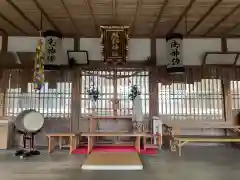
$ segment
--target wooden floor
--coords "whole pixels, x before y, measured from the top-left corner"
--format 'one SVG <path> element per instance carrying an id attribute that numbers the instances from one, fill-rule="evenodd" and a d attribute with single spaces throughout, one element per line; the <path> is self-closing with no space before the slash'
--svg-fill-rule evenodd
<path id="1" fill-rule="evenodd" d="M 82 169 L 87 170 L 142 170 L 143 168 L 143 166 L 139 156 L 137 152 L 92 152 L 87 158 L 82 166 Z"/>

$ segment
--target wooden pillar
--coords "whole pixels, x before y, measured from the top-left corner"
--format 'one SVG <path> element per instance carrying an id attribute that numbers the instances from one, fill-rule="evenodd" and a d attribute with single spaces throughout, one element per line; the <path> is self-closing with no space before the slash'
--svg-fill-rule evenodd
<path id="1" fill-rule="evenodd" d="M 153 67 L 149 69 L 149 118 L 152 119 L 152 116 L 156 116 L 160 113 L 158 112 L 159 110 L 158 94 L 158 90 L 157 75 L 158 74 L 156 68 L 156 67 Z M 156 39 L 151 39 L 151 58 L 152 64 L 155 64 L 156 66 Z"/>
<path id="2" fill-rule="evenodd" d="M 70 131 L 73 132 L 77 131 L 80 129 L 81 123 L 80 118 L 81 114 L 81 102 L 80 98 L 81 88 L 81 74 L 80 70 L 76 69 L 77 70 L 71 70 L 72 76 L 72 107 L 70 125 Z M 74 51 L 79 51 L 80 49 L 80 38 L 76 38 L 78 37 L 74 38 Z"/>
<path id="3" fill-rule="evenodd" d="M 151 40 L 151 64 L 152 64 L 156 65 L 157 61 L 156 45 L 156 40 L 157 39 L 153 38 Z"/>
<path id="4" fill-rule="evenodd" d="M 227 44 L 227 39 L 225 38 L 221 38 L 221 52 L 227 52 L 228 51 Z"/>
<path id="5" fill-rule="evenodd" d="M 6 94 L 6 90 L 7 90 L 5 85 L 4 86 L 3 83 L 5 84 L 5 81 L 6 80 L 2 79 L 1 78 L 7 78 L 5 77 L 4 76 L 4 72 L 2 71 L 0 75 L 0 84 L 1 87 L 0 88 L 1 89 L 0 92 L 0 116 L 4 116 L 5 114 L 5 110 L 7 105 Z M 0 56 L 0 61 L 4 60 L 1 57 L 2 57 L 1 54 L 6 53 L 8 50 L 8 35 L 5 31 L 0 29 L 0 34 L 2 38 L 1 51 Z"/>
<path id="6" fill-rule="evenodd" d="M 80 38 L 79 37 L 75 37 L 74 40 L 74 51 L 79 51 L 80 49 Z"/>
<path id="7" fill-rule="evenodd" d="M 79 130 L 79 126 L 81 126 L 79 121 L 80 117 L 81 108 L 80 95 L 80 84 L 81 80 L 80 71 L 76 70 L 74 71 L 72 71 L 72 109 L 71 113 L 70 130 L 71 132 L 75 132 Z"/>
<path id="8" fill-rule="evenodd" d="M 230 87 L 230 82 L 229 78 L 223 78 L 222 83 L 223 93 L 224 109 L 224 115 L 225 121 L 229 123 L 233 123 L 234 120 L 232 112 L 232 99 Z M 225 38 L 221 38 L 221 52 L 226 52 L 228 51 L 227 44 L 227 39 Z M 227 74 L 226 75 L 226 77 L 228 77 Z M 228 72 L 227 72 L 226 73 L 230 73 Z"/>
<path id="9" fill-rule="evenodd" d="M 150 69 L 149 74 L 149 116 L 151 120 L 152 116 L 156 116 L 160 113 L 158 112 L 159 110 L 158 93 L 158 84 L 156 80 L 156 73 L 157 75 L 155 68 L 151 68 L 153 69 Z"/>

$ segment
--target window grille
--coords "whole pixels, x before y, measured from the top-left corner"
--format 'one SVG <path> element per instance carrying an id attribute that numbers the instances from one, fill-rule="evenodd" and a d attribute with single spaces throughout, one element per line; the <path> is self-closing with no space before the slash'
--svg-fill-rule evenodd
<path id="1" fill-rule="evenodd" d="M 173 120 L 223 120 L 223 96 L 222 85 L 221 80 L 217 79 L 203 79 L 199 82 L 194 82 L 193 84 L 181 83 L 173 83 L 170 85 L 164 85 L 159 83 L 158 87 L 159 91 L 159 113 L 164 119 Z"/>
<path id="2" fill-rule="evenodd" d="M 86 70 L 82 71 L 82 77 L 81 100 L 81 112 L 82 116 L 86 116 L 92 114 L 92 103 L 87 93 L 87 89 L 89 88 L 90 84 L 94 84 L 95 87 L 99 89 L 100 94 L 100 98 L 97 102 L 95 111 L 97 111 L 97 115 L 101 116 L 111 116 L 115 115 L 120 116 L 126 116 L 132 114 L 132 103 L 128 96 L 131 85 L 137 85 L 141 93 L 142 105 L 143 113 L 148 115 L 149 109 L 149 79 L 147 71 L 137 71 L 123 70 L 119 69 L 117 70 L 103 71 L 99 71 L 95 70 L 95 71 Z"/>
<path id="3" fill-rule="evenodd" d="M 232 98 L 232 109 L 235 110 L 239 110 L 240 108 L 240 81 L 230 81 L 230 90 Z"/>
<path id="4" fill-rule="evenodd" d="M 48 83 L 45 83 L 43 88 L 42 88 L 40 92 L 34 90 L 34 86 L 33 83 L 28 83 L 28 87 L 26 93 L 21 92 L 21 88 L 8 89 L 7 92 L 7 111 L 6 111 L 8 116 L 14 116 L 18 115 L 21 111 L 28 109 L 35 109 L 44 115 L 44 117 L 60 117 L 69 118 L 71 114 L 71 86 L 72 84 L 68 82 L 60 82 L 62 83 L 57 83 L 57 85 L 56 89 L 52 89 L 48 88 Z"/>

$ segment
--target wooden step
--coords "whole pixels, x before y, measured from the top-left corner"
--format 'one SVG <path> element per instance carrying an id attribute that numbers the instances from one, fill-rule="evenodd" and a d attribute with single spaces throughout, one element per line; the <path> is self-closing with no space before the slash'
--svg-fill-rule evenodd
<path id="1" fill-rule="evenodd" d="M 144 146 L 146 149 L 158 149 L 161 148 L 157 145 L 152 144 L 148 144 Z"/>

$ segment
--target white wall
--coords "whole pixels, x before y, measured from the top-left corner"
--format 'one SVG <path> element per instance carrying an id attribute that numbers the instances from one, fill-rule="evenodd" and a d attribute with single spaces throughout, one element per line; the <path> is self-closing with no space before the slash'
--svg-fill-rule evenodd
<path id="1" fill-rule="evenodd" d="M 205 52 L 210 51 L 208 52 L 215 51 L 221 51 L 221 38 L 213 38 L 209 39 L 183 39 L 183 65 L 201 65 L 203 60 L 203 56 Z M 128 55 L 129 61 L 142 61 L 146 60 L 151 54 L 151 39 L 130 39 L 129 44 L 129 51 Z M 17 52 L 15 51 L 22 52 L 35 52 L 36 45 L 37 43 L 38 37 L 9 37 L 8 44 L 8 51 Z M 101 56 L 100 45 L 100 38 L 80 38 L 80 50 L 84 50 L 88 51 L 89 56 L 89 60 L 102 60 Z M 167 60 L 166 56 L 167 54 L 166 47 L 166 43 L 165 39 L 156 39 L 157 65 L 167 65 Z M 240 51 L 240 38 L 238 39 L 227 39 L 227 43 L 228 51 Z M 63 46 L 64 50 L 74 50 L 74 43 L 73 39 L 69 38 L 65 38 L 63 41 Z M 0 49 L 1 47 L 1 41 L 2 39 L 0 35 Z"/>
<path id="2" fill-rule="evenodd" d="M 240 51 L 240 38 L 238 39 L 227 39 L 227 47 L 228 51 Z"/>
<path id="3" fill-rule="evenodd" d="M 129 41 L 129 45 L 128 60 L 131 61 L 141 61 L 147 60 L 151 53 L 151 43 L 150 39 L 130 39 Z M 100 38 L 81 38 L 80 41 L 80 49 L 88 51 L 89 59 L 90 60 L 101 60 L 102 58 L 100 44 Z"/>
<path id="4" fill-rule="evenodd" d="M 40 39 L 37 37 L 9 37 L 8 40 L 8 51 L 13 52 L 34 52 L 36 51 L 37 41 Z M 73 50 L 74 48 L 74 42 L 72 38 L 64 38 L 63 41 L 63 49 L 67 51 L 68 50 Z"/>
<path id="5" fill-rule="evenodd" d="M 206 52 L 217 51 L 221 51 L 221 39 L 216 39 L 210 38 L 212 39 L 183 39 L 183 45 L 182 43 L 183 50 L 182 48 L 183 53 L 183 57 L 182 55 L 184 65 L 201 65 L 203 60 L 204 53 Z M 166 40 L 164 39 L 158 39 L 156 40 L 157 60 L 157 65 L 166 65 L 167 63 L 167 53 Z"/>

